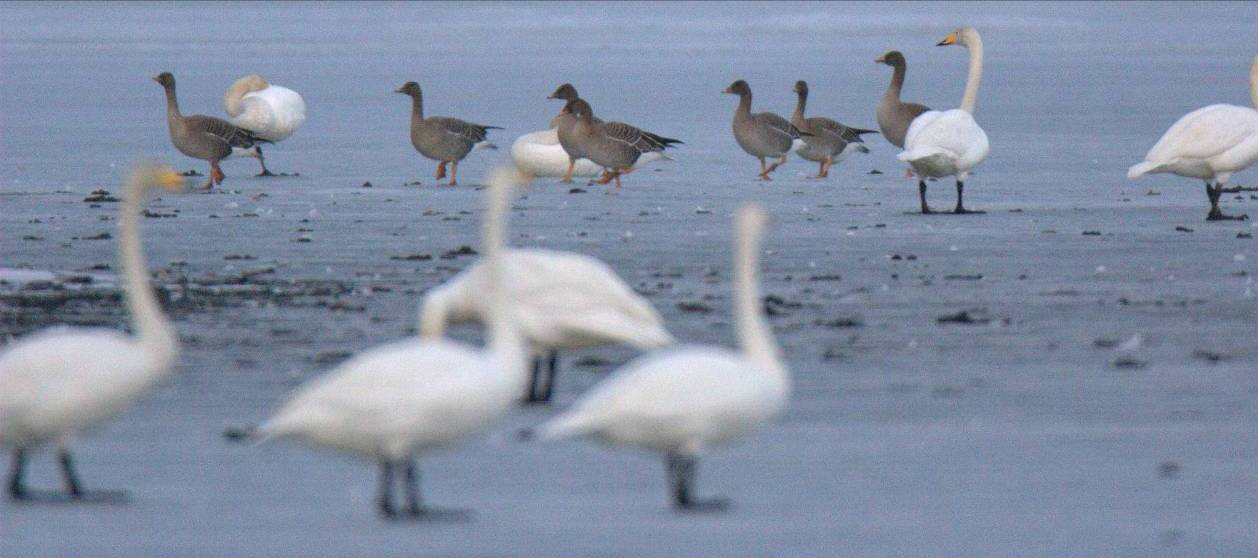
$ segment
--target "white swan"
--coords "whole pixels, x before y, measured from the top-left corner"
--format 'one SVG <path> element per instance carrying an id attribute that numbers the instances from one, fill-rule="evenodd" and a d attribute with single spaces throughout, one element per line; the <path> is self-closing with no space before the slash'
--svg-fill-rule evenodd
<path id="1" fill-rule="evenodd" d="M 13 469 L 7 485 L 11 499 L 32 499 L 40 496 L 25 486 L 23 476 L 28 451 L 46 443 L 55 443 L 69 498 L 121 498 L 120 492 L 85 491 L 77 478 L 69 447 L 75 435 L 108 419 L 128 407 L 169 375 L 178 353 L 176 332 L 162 313 L 149 282 L 139 231 L 140 212 L 145 194 L 156 186 L 178 192 L 184 181 L 171 168 L 140 166 L 127 178 L 120 218 L 120 253 L 125 297 L 134 336 L 108 329 L 51 327 L 14 342 L 0 353 L 0 446 L 13 448 Z"/>
<path id="2" fill-rule="evenodd" d="M 251 131 L 256 135 L 271 142 L 279 142 L 290 136 L 306 120 L 306 108 L 303 98 L 296 92 L 287 88 L 270 84 L 259 74 L 251 74 L 238 79 L 227 91 L 224 98 L 224 107 L 233 124 Z M 261 163 L 262 171 L 258 176 L 275 176 L 267 169 L 260 145 L 247 149 L 233 148 L 233 156 L 256 157 Z"/>
<path id="3" fill-rule="evenodd" d="M 491 302 L 488 347 L 480 349 L 443 338 L 410 338 L 368 349 L 300 389 L 272 418 L 252 430 L 227 432 L 229 438 L 256 438 L 259 442 L 291 437 L 319 446 L 377 460 L 380 465 L 378 508 L 383 516 L 394 519 L 402 515 L 392 501 L 394 475 L 400 468 L 407 497 L 407 515 L 413 518 L 438 518 L 449 515 L 420 505 L 416 455 L 451 444 L 488 426 L 511 408 L 527 382 L 525 346 L 507 317 L 509 293 L 497 286 L 503 283 L 505 268 L 500 264 L 507 205 L 519 173 L 499 169 L 490 175 L 483 243 L 489 283 L 484 294 Z"/>
<path id="4" fill-rule="evenodd" d="M 740 209 L 737 222 L 735 292 L 739 350 L 705 346 L 686 346 L 655 352 L 632 361 L 586 395 L 567 412 L 541 426 L 538 433 L 543 440 L 575 436 L 591 436 L 604 442 L 642 447 L 665 455 L 673 504 L 680 510 L 722 508 L 724 500 L 698 501 L 693 494 L 696 458 L 711 446 L 728 441 L 752 431 L 780 412 L 788 401 L 791 387 L 789 372 L 778 356 L 780 351 L 762 314 L 757 277 L 758 253 L 767 215 L 758 205 L 748 205 Z"/>
<path id="5" fill-rule="evenodd" d="M 568 156 L 559 143 L 557 128 L 551 128 L 546 130 L 537 131 L 522 135 L 513 142 L 510 150 L 514 162 L 521 171 L 533 176 L 542 177 L 561 177 L 566 174 L 568 163 Z M 603 169 L 588 159 L 576 160 L 573 176 L 593 177 L 601 174 Z"/>
<path id="6" fill-rule="evenodd" d="M 622 343 L 644 350 L 659 348 L 674 342 L 660 316 L 647 300 L 635 292 L 602 261 L 577 253 L 537 249 L 509 249 L 503 253 L 503 266 L 512 279 L 508 286 L 513 303 L 510 314 L 535 355 L 532 377 L 525 398 L 530 403 L 549 402 L 553 392 L 558 350 Z M 420 311 L 421 335 L 442 336 L 448 323 L 483 321 L 489 310 L 484 294 L 487 284 L 487 275 L 483 261 L 479 261 L 425 295 Z"/>
<path id="7" fill-rule="evenodd" d="M 963 27 L 944 38 L 937 46 L 957 44 L 969 49 L 969 71 L 961 108 L 944 111 L 928 111 L 919 115 L 912 121 L 906 134 L 905 150 L 898 155 L 898 159 L 909 163 L 919 177 L 919 192 L 922 213 L 932 213 L 926 202 L 926 178 L 956 176 L 957 202 L 953 213 L 962 214 L 983 212 L 966 210 L 962 202 L 964 183 L 971 169 L 983 161 L 989 153 L 988 138 L 973 116 L 983 65 L 983 45 L 979 34 L 973 27 Z"/>
<path id="8" fill-rule="evenodd" d="M 1171 173 L 1186 177 L 1203 179 L 1206 184 L 1206 191 L 1211 207 L 1207 220 L 1246 219 L 1247 215 L 1229 216 L 1222 213 L 1218 204 L 1224 185 L 1234 173 L 1244 169 L 1258 160 L 1258 104 L 1258 55 L 1252 63 L 1249 79 L 1249 91 L 1254 108 L 1223 104 L 1215 104 L 1193 111 L 1176 121 L 1147 154 L 1144 161 L 1129 168 L 1128 178 L 1133 179 L 1152 173 Z"/>

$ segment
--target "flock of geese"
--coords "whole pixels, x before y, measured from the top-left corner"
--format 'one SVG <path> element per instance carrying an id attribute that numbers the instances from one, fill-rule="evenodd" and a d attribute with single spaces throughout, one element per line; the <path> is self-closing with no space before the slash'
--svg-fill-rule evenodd
<path id="1" fill-rule="evenodd" d="M 960 108 L 942 111 L 900 100 L 908 66 L 903 52 L 889 51 L 874 61 L 893 67 L 892 79 L 876 110 L 879 131 L 887 141 L 903 150 L 896 157 L 909 165 L 908 175 L 917 177 L 921 214 L 935 213 L 927 202 L 927 180 L 954 176 L 957 199 L 952 214 L 984 213 L 964 208 L 964 185 L 970 171 L 985 160 L 991 148 L 986 133 L 974 118 L 984 59 L 983 39 L 975 28 L 963 27 L 945 37 L 937 46 L 960 45 L 969 51 L 969 67 Z M 622 122 L 606 122 L 596 117 L 589 101 L 580 97 L 574 86 L 565 82 L 548 97 L 566 102 L 547 129 L 522 135 L 510 147 L 516 167 L 532 177 L 559 177 L 567 184 L 577 176 L 598 178 L 600 185 L 615 181 L 619 188 L 622 176 L 656 160 L 671 159 L 664 151 L 684 143 Z M 174 76 L 167 71 L 153 78 L 165 88 L 171 142 L 185 155 L 210 162 L 210 177 L 203 190 L 221 183 L 224 177 L 218 163 L 229 156 L 253 156 L 262 162 L 262 176 L 269 175 L 260 144 L 282 141 L 305 121 L 305 103 L 296 91 L 270 84 L 258 74 L 243 77 L 230 87 L 223 102 L 230 121 L 202 115 L 184 116 L 178 108 Z M 1217 104 L 1189 113 L 1176 122 L 1147 154 L 1144 161 L 1128 169 L 1131 180 L 1150 173 L 1171 173 L 1204 180 L 1210 205 L 1208 220 L 1245 219 L 1224 214 L 1217 205 L 1229 176 L 1258 160 L 1258 112 L 1254 108 Z M 856 128 L 829 118 L 804 116 L 809 90 L 807 82 L 796 82 L 797 106 L 789 120 L 771 112 L 752 113 L 752 90 L 747 81 L 737 80 L 723 91 L 740 97 L 731 126 L 737 145 L 759 161 L 759 179 L 767 181 L 792 153 L 819 164 L 816 178 L 827 178 L 830 168 L 855 152 L 869 153 L 860 136 L 876 131 Z M 413 147 L 425 158 L 437 161 L 436 179 L 445 179 L 449 167 L 449 185 L 456 185 L 458 164 L 474 151 L 497 148 L 488 138 L 490 131 L 502 128 L 449 117 L 425 116 L 422 89 L 412 80 L 395 91 L 412 98 L 410 135 Z M 1250 95 L 1258 108 L 1258 56 L 1250 74 Z"/>
<path id="2" fill-rule="evenodd" d="M 526 433 L 541 439 L 584 437 L 651 450 L 664 456 L 672 505 L 681 510 L 721 509 L 725 500 L 697 498 L 695 487 L 696 461 L 706 450 L 757 429 L 785 408 L 791 389 L 790 375 L 762 312 L 757 276 L 759 247 L 769 216 L 755 203 L 737 211 L 734 287 L 738 348 L 676 345 L 657 311 L 601 261 L 582 254 L 505 246 L 508 210 L 515 188 L 537 176 L 597 176 L 605 184 L 665 156 L 664 150 L 682 142 L 622 123 L 601 121 L 572 85 L 564 84 L 550 96 L 566 103 L 548 129 L 521 136 L 512 147 L 515 168 L 492 171 L 487 181 L 481 260 L 425 295 L 418 318 L 420 335 L 365 350 L 295 392 L 271 418 L 254 427 L 228 429 L 227 438 L 258 443 L 287 438 L 368 458 L 380 464 L 378 511 L 388 518 L 441 518 L 452 514 L 423 504 L 419 494 L 417 457 L 486 429 L 521 400 L 546 403 L 553 394 L 558 350 L 607 344 L 627 344 L 645 351 L 556 417 Z M 120 219 L 120 259 L 131 334 L 105 329 L 48 328 L 10 343 L 0 354 L 0 444 L 14 451 L 7 491 L 10 499 L 118 499 L 121 493 L 86 490 L 78 479 L 69 447 L 75 435 L 128 407 L 169 375 L 178 355 L 178 337 L 156 301 L 141 248 L 139 221 L 145 195 L 155 189 L 181 190 L 183 179 L 167 167 L 140 166 L 127 177 Z M 956 178 L 956 213 L 970 213 L 963 205 L 964 179 L 988 155 L 988 138 L 973 116 L 982 72 L 984 47 L 977 31 L 966 26 L 939 42 L 969 49 L 969 74 L 959 109 L 940 111 L 900 100 L 907 67 L 904 54 L 893 50 L 875 60 L 894 68 L 892 80 L 876 111 L 879 129 L 918 178 L 922 213 L 927 213 L 926 178 Z M 257 157 L 268 175 L 260 144 L 282 141 L 305 121 L 305 106 L 299 94 L 253 75 L 238 80 L 224 97 L 229 120 L 180 113 L 172 74 L 165 72 L 153 78 L 165 88 L 170 138 L 181 153 L 210 162 L 208 189 L 224 180 L 218 163 L 232 155 Z M 1206 180 L 1211 219 L 1229 219 L 1217 207 L 1221 189 L 1231 174 L 1258 160 L 1258 109 L 1213 104 L 1180 118 L 1128 176 L 1165 172 Z M 753 113 L 751 87 L 739 79 L 724 91 L 739 96 L 732 132 L 740 147 L 760 162 L 760 178 L 767 180 L 792 151 L 817 164 L 819 177 L 852 153 L 866 151 L 860 136 L 874 131 L 848 127 L 832 119 L 805 116 L 808 84 L 797 82 L 798 105 L 790 120 L 769 112 Z M 488 146 L 489 126 L 452 118 L 425 116 L 420 85 L 410 81 L 396 91 L 412 98 L 411 139 L 417 151 L 438 163 L 437 176 L 456 184 L 458 163 L 476 148 Z M 37 492 L 24 482 L 29 452 L 45 444 L 56 445 L 66 492 Z M 484 348 L 453 341 L 443 334 L 449 323 L 481 321 L 489 331 Z M 1250 95 L 1258 107 L 1258 60 L 1250 73 Z"/>

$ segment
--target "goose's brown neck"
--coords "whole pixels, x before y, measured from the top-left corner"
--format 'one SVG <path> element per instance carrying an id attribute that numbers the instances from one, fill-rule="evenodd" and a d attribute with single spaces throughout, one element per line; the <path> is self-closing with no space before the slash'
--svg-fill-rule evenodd
<path id="1" fill-rule="evenodd" d="M 906 75 L 906 64 L 902 63 L 898 63 L 893 66 L 894 70 L 892 78 L 884 97 L 890 98 L 899 101 L 903 85 Z"/>
<path id="2" fill-rule="evenodd" d="M 176 119 L 182 117 L 178 107 L 175 86 L 173 83 L 164 87 L 166 99 L 168 118 Z"/>

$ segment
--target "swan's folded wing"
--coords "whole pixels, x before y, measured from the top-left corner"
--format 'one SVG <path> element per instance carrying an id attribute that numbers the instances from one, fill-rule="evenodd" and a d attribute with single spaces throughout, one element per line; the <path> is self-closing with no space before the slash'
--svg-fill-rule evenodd
<path id="1" fill-rule="evenodd" d="M 1215 104 L 1196 110 L 1180 118 L 1163 136 L 1148 153 L 1146 160 L 1155 163 L 1171 163 L 1177 159 L 1204 160 L 1220 155 L 1258 133 L 1258 113 L 1254 109 L 1223 104 Z"/>

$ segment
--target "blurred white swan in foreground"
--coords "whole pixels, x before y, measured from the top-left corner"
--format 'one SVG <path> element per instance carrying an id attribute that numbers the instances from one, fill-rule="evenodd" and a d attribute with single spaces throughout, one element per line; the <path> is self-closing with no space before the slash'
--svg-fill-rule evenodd
<path id="1" fill-rule="evenodd" d="M 1245 219 L 1248 215 L 1232 216 L 1223 214 L 1218 204 L 1224 185 L 1234 173 L 1244 169 L 1258 160 L 1258 104 L 1258 56 L 1255 56 L 1250 72 L 1249 91 L 1254 108 L 1223 104 L 1216 104 L 1197 109 L 1176 121 L 1147 154 L 1144 161 L 1129 168 L 1128 179 L 1134 179 L 1150 173 L 1168 173 L 1205 180 L 1207 198 L 1211 205 L 1207 220 Z"/>
<path id="2" fill-rule="evenodd" d="M 502 253 L 502 265 L 511 279 L 507 285 L 511 301 L 510 316 L 530 346 L 534 357 L 532 378 L 525 396 L 526 403 L 550 402 L 554 390 L 558 350 L 624 343 L 644 351 L 659 348 L 674 342 L 659 314 L 646 299 L 636 293 L 602 261 L 577 253 L 537 249 L 508 249 Z M 490 309 L 486 296 L 488 274 L 483 259 L 426 294 L 420 310 L 421 335 L 442 336 L 448 323 L 483 322 Z"/>
<path id="3" fill-rule="evenodd" d="M 685 346 L 662 350 L 635 359 L 592 390 L 565 413 L 541 426 L 537 432 L 543 440 L 585 435 L 608 443 L 636 446 L 664 454 L 673 505 L 680 510 L 719 509 L 726 504 L 721 498 L 701 502 L 694 493 L 696 459 L 708 448 L 749 433 L 780 412 L 788 401 L 791 388 L 789 372 L 780 359 L 779 349 L 762 314 L 757 275 L 760 242 L 768 216 L 758 205 L 747 205 L 739 210 L 736 239 L 735 297 L 739 350 L 707 346 Z"/>
<path id="4" fill-rule="evenodd" d="M 270 419 L 250 431 L 228 430 L 228 438 L 255 438 L 260 441 L 291 437 L 319 446 L 377 460 L 380 468 L 377 508 L 386 519 L 403 517 L 437 519 L 453 515 L 424 506 L 419 497 L 416 456 L 453 443 L 484 429 L 514 406 L 527 381 L 525 346 L 508 316 L 508 292 L 501 288 L 507 269 L 500 263 L 507 208 L 512 190 L 519 178 L 515 171 L 497 170 L 488 178 L 486 218 L 483 229 L 484 262 L 489 280 L 483 295 L 490 300 L 488 345 L 483 350 L 440 337 L 410 338 L 364 350 L 322 377 L 305 385 Z M 404 511 L 395 506 L 392 496 L 396 475 L 401 474 L 407 502 Z"/>
<path id="5" fill-rule="evenodd" d="M 259 137 L 274 143 L 287 139 L 306 120 L 306 106 L 300 94 L 288 88 L 271 84 L 259 74 L 250 74 L 239 79 L 231 85 L 224 96 L 224 107 L 232 124 L 251 131 Z M 260 144 L 248 149 L 233 148 L 233 156 L 257 157 L 263 170 L 257 176 L 275 176 L 267 169 Z"/>
<path id="6" fill-rule="evenodd" d="M 957 201 L 953 213 L 960 214 L 983 212 L 966 210 L 963 205 L 964 180 L 968 177 L 969 171 L 983 161 L 989 152 L 988 138 L 973 116 L 983 65 L 983 45 L 979 34 L 973 27 L 963 27 L 944 38 L 937 46 L 960 45 L 969 49 L 969 68 L 966 86 L 960 108 L 944 111 L 929 110 L 914 118 L 907 132 L 903 150 L 897 158 L 908 163 L 919 177 L 919 194 L 922 214 L 932 213 L 926 201 L 926 178 L 956 176 Z"/>
<path id="7" fill-rule="evenodd" d="M 29 490 L 24 483 L 24 470 L 29 451 L 47 443 L 55 443 L 68 497 L 72 499 L 121 499 L 120 491 L 85 491 L 76 474 L 69 446 L 77 434 L 100 423 L 130 406 L 168 376 L 178 355 L 177 334 L 163 313 L 150 285 L 139 233 L 140 211 L 147 191 L 160 187 L 174 192 L 182 189 L 183 179 L 168 167 L 139 166 L 127 177 L 120 215 L 120 253 L 124 293 L 134 335 L 108 329 L 52 327 L 14 341 L 0 353 L 0 446 L 13 448 L 13 463 L 6 490 L 11 499 L 22 500 L 52 496 Z"/>

